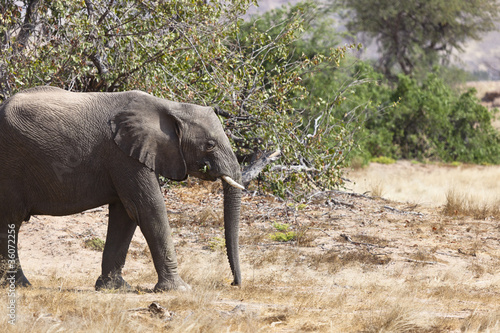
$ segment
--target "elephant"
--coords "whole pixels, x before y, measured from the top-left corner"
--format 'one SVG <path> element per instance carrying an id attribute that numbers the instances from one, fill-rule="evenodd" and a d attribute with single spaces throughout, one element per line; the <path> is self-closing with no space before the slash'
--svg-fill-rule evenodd
<path id="1" fill-rule="evenodd" d="M 31 285 L 23 272 L 19 259 L 17 246 L 19 229 L 23 221 L 28 221 L 32 215 L 64 216 L 104 205 L 110 207 L 106 239 L 102 257 L 101 274 L 96 281 L 95 289 L 134 289 L 122 278 L 122 270 L 133 234 L 138 226 L 146 239 L 158 278 L 153 291 L 190 290 L 190 286 L 179 277 L 176 255 L 159 180 L 159 176 L 178 181 L 186 179 L 188 175 L 211 181 L 222 179 L 224 199 L 224 223 L 227 254 L 233 278 L 232 285 L 241 286 L 238 240 L 242 191 L 240 166 L 220 121 L 213 108 L 171 101 L 139 91 L 113 92 L 72 92 L 49 86 L 41 86 L 18 92 L 0 105 L 0 252 L 2 284 Z"/>

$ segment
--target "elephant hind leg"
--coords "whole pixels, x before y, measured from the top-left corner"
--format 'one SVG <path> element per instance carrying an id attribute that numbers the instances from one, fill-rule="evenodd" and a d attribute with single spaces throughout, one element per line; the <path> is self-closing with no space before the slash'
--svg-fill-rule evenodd
<path id="1" fill-rule="evenodd" d="M 1 219 L 0 224 L 0 285 L 4 286 L 7 285 L 25 287 L 32 285 L 25 276 L 19 260 L 18 249 L 18 235 L 21 222 L 17 223 L 5 223 L 6 219 Z"/>
<path id="2" fill-rule="evenodd" d="M 12 181 L 8 181 L 7 184 L 4 180 L 0 182 L 0 285 L 11 285 L 14 281 L 17 286 L 25 287 L 31 285 L 25 276 L 20 264 L 18 252 L 18 245 L 19 241 L 18 237 L 20 228 L 23 221 L 29 220 L 30 214 L 30 210 L 25 204 L 26 201 L 19 191 L 14 191 L 17 184 Z"/>
<path id="3" fill-rule="evenodd" d="M 28 287 L 32 285 L 25 276 L 23 271 L 19 263 L 17 263 L 17 267 L 13 270 L 5 264 L 3 260 L 2 262 L 3 267 L 7 267 L 6 269 L 2 268 L 1 271 L 0 286 L 4 287 L 9 286 Z"/>
<path id="4" fill-rule="evenodd" d="M 134 290 L 122 277 L 122 268 L 124 267 L 127 254 L 131 240 L 136 229 L 137 225 L 128 215 L 122 203 L 118 202 L 109 205 L 109 220 L 105 246 L 103 254 L 102 267 L 102 273 L 96 282 L 95 290 L 108 289 L 117 289 Z"/>

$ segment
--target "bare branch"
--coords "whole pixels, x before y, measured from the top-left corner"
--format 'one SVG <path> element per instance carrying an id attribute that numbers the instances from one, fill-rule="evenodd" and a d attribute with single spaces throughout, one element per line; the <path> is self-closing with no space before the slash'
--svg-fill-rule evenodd
<path id="1" fill-rule="evenodd" d="M 277 151 L 265 154 L 265 155 L 256 161 L 242 172 L 242 181 L 245 187 L 249 184 L 252 179 L 256 178 L 265 167 L 269 164 L 278 159 L 281 154 L 281 150 L 277 150 Z"/>

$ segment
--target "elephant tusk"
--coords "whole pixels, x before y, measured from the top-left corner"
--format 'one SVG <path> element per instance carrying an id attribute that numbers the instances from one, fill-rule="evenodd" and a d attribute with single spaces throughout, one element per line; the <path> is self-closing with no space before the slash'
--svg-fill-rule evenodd
<path id="1" fill-rule="evenodd" d="M 243 186 L 239 184 L 230 177 L 228 176 L 222 176 L 221 178 L 225 181 L 230 185 L 236 188 L 243 190 L 246 189 Z"/>

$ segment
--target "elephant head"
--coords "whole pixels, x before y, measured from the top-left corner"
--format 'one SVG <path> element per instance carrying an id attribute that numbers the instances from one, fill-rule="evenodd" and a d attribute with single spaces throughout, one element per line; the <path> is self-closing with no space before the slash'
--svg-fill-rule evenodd
<path id="1" fill-rule="evenodd" d="M 241 279 L 239 263 L 238 242 L 239 223 L 242 185 L 240 167 L 226 135 L 218 118 L 212 108 L 189 104 L 172 102 L 143 93 L 137 92 L 135 97 L 124 110 L 117 111 L 110 123 L 115 143 L 127 154 L 136 159 L 158 174 L 173 180 L 183 180 L 189 175 L 197 177 L 201 179 L 215 181 L 219 178 L 223 180 L 224 198 L 224 218 L 225 234 L 228 258 L 234 278 L 233 285 L 241 285 Z"/>

